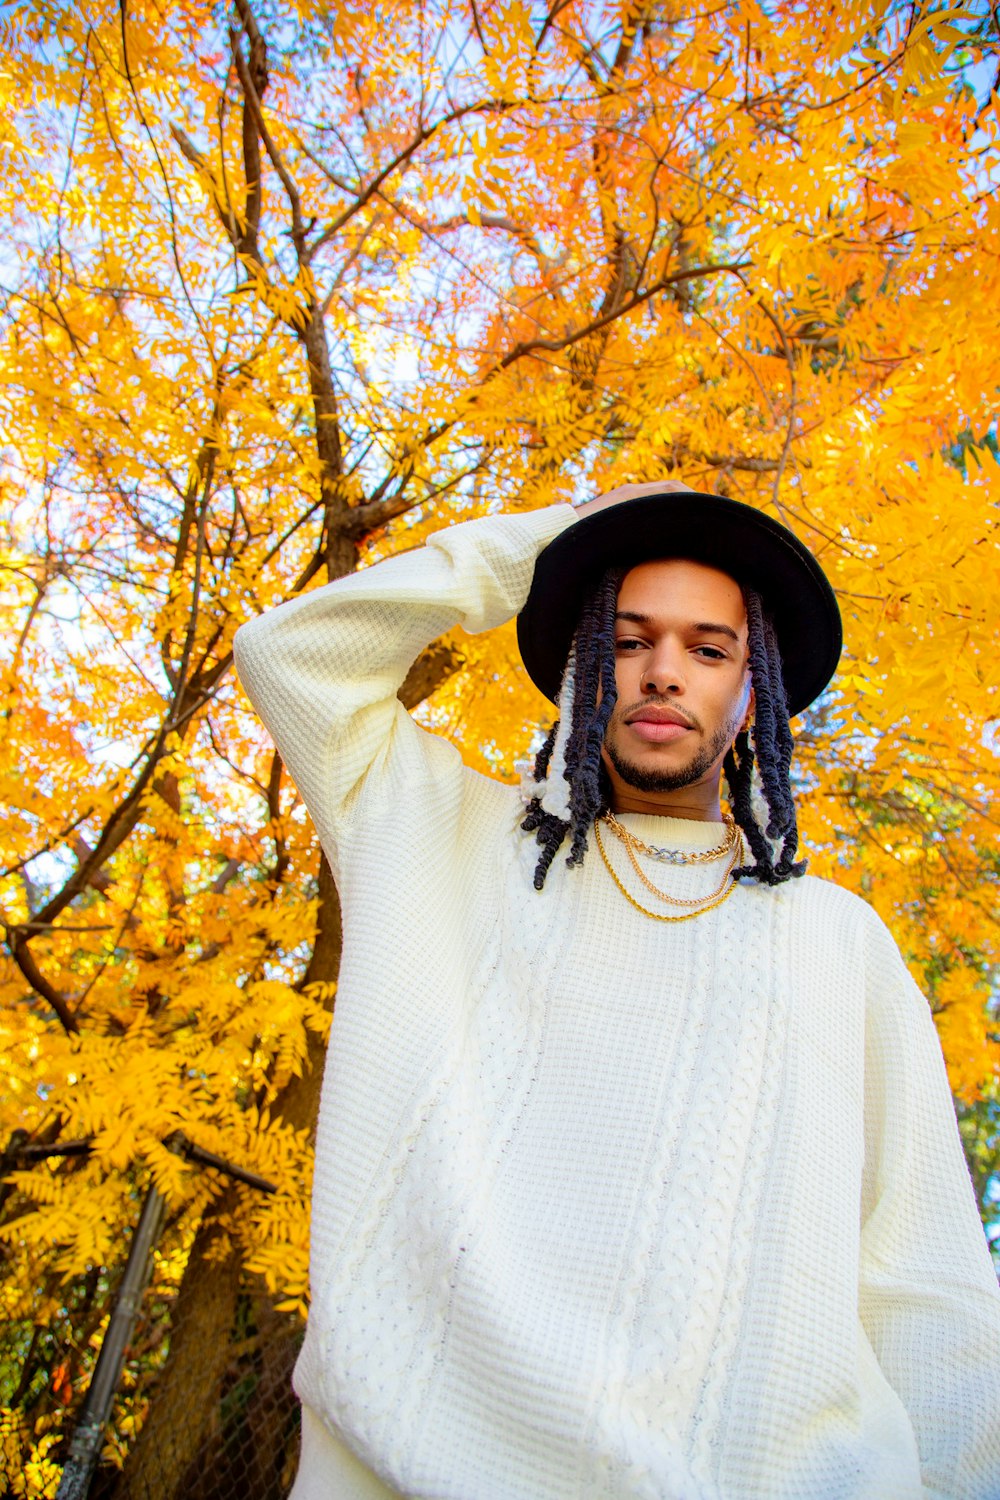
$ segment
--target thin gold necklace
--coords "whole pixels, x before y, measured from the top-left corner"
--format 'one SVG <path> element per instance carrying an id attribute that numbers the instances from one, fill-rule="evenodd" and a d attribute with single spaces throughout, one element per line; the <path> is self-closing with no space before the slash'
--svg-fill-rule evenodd
<path id="1" fill-rule="evenodd" d="M 723 904 L 735 890 L 737 882 L 732 879 L 723 892 L 695 911 L 685 912 L 677 915 L 652 911 L 634 898 L 621 881 L 610 862 L 602 840 L 600 829 L 600 819 L 594 822 L 595 840 L 603 861 L 615 884 L 631 905 L 645 915 L 660 922 L 677 923 L 688 921 Z"/>

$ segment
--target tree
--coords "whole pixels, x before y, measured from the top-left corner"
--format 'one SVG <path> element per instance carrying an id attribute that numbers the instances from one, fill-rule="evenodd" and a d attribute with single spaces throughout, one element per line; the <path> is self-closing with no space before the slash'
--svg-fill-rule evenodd
<path id="1" fill-rule="evenodd" d="M 25 2 L 4 19 L 4 483 L 3 846 L 5 1125 L 40 1141 L 89 1140 L 90 1154 L 16 1172 L 3 1228 L 9 1344 L 7 1453 L 25 1494 L 53 1488 L 65 1404 L 87 1376 L 116 1261 L 149 1179 L 172 1203 L 155 1285 L 200 1286 L 230 1328 L 248 1270 L 290 1316 L 305 1303 L 309 1142 L 339 954 L 337 897 L 302 807 L 230 672 L 234 628 L 257 611 L 493 506 L 528 506 L 667 473 L 772 509 L 818 551 L 839 590 L 848 648 L 834 691 L 800 727 L 805 832 L 816 868 L 866 892 L 888 919 L 935 1004 L 958 1098 L 974 1112 L 995 1088 L 996 693 L 994 504 L 997 266 L 995 17 L 983 0 L 960 6 L 834 0 L 818 13 L 787 4 L 478 3 L 398 4 L 388 28 L 370 6 L 310 7 L 242 0 L 208 23 L 203 7 L 119 8 L 94 0 L 71 12 Z M 548 710 L 524 679 L 509 628 L 490 640 L 439 642 L 414 668 L 404 699 L 478 765 L 504 776 Z M 177 1132 L 278 1182 L 268 1202 L 195 1171 L 163 1143 Z M 201 1436 L 192 1422 L 159 1493 L 174 1493 Z M 167 1318 L 173 1363 L 187 1357 L 183 1321 Z M 119 1458 L 144 1411 L 121 1406 Z M 146 1418 L 146 1452 L 171 1414 L 165 1401 Z"/>

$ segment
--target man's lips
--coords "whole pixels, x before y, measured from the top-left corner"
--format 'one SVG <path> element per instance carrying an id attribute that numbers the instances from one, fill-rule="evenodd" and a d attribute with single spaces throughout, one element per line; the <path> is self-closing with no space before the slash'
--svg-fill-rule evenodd
<path id="1" fill-rule="evenodd" d="M 625 721 L 638 737 L 650 743 L 665 743 L 679 738 L 692 730 L 692 726 L 675 711 L 669 709 L 649 707 L 627 717 Z"/>

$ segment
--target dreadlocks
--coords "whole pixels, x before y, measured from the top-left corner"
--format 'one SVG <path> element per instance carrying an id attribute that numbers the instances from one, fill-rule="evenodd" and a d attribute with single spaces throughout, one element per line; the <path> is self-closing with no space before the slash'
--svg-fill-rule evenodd
<path id="1" fill-rule="evenodd" d="M 569 866 L 581 865 L 587 846 L 588 830 L 610 805 L 610 784 L 600 756 L 605 733 L 616 699 L 614 624 L 619 590 L 626 568 L 609 569 L 584 605 L 563 676 L 556 719 L 536 757 L 528 790 L 530 798 L 522 829 L 535 833 L 540 852 L 532 884 L 540 891 L 556 854 L 568 835 L 570 839 Z M 795 862 L 798 838 L 795 808 L 788 778 L 794 745 L 789 725 L 780 654 L 773 624 L 757 592 L 743 588 L 748 624 L 748 655 L 755 700 L 753 744 L 747 731 L 740 731 L 723 764 L 734 819 L 745 835 L 755 862 L 733 870 L 733 878 L 750 877 L 773 886 L 805 872 L 805 861 Z M 755 764 L 760 777 L 760 790 L 755 784 Z"/>

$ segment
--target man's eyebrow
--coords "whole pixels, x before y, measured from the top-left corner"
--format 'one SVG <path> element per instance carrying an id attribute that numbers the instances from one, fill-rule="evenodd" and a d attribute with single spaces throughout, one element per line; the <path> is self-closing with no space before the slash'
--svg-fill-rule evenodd
<path id="1" fill-rule="evenodd" d="M 733 628 L 723 623 L 702 621 L 694 623 L 690 628 L 699 633 L 713 633 L 723 635 L 739 645 L 739 635 Z M 640 612 L 628 611 L 618 611 L 615 617 L 616 621 L 620 620 L 641 625 L 648 625 L 652 623 L 651 617 Z"/>
<path id="2" fill-rule="evenodd" d="M 736 643 L 739 644 L 739 635 L 733 628 L 725 624 L 712 622 L 697 622 L 692 629 L 700 633 L 713 633 L 720 634 L 729 638 Z"/>

